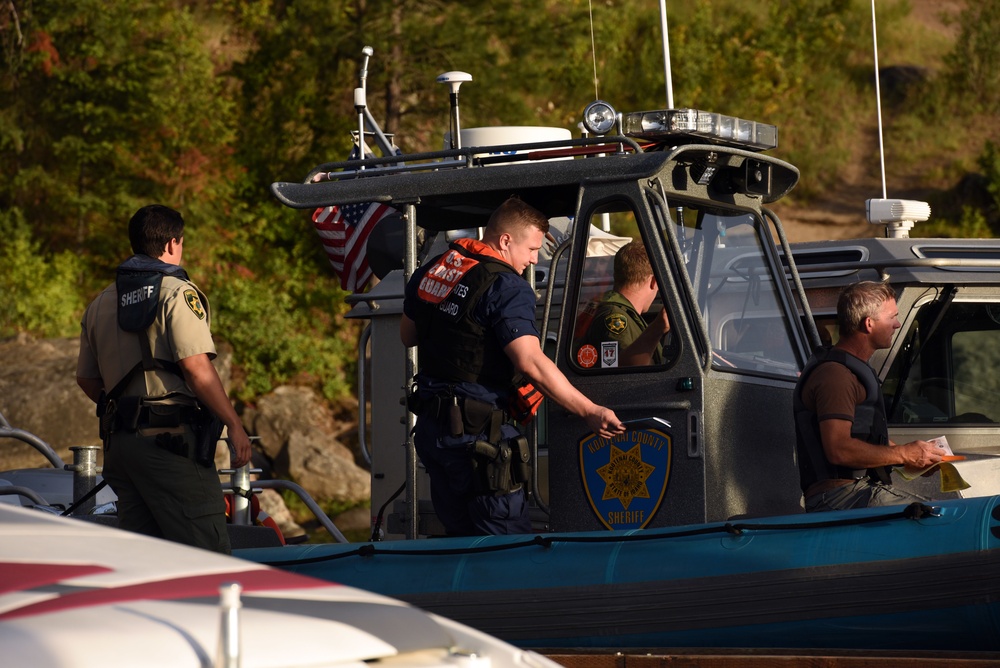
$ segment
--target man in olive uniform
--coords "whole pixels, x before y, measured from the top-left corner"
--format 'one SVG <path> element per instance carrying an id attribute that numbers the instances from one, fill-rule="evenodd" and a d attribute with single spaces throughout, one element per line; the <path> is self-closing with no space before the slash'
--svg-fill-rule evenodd
<path id="1" fill-rule="evenodd" d="M 648 324 L 641 314 L 650 309 L 658 292 L 658 286 L 645 248 L 640 240 L 634 240 L 620 248 L 615 256 L 613 270 L 614 282 L 613 289 L 603 295 L 600 301 L 592 305 L 592 310 L 581 313 L 582 323 L 577 324 L 583 334 L 573 347 L 582 366 L 597 364 L 601 367 L 611 367 L 659 364 L 663 362 L 662 339 L 670 329 L 666 307 Z"/>
<path id="2" fill-rule="evenodd" d="M 181 268 L 184 222 L 179 212 L 159 204 L 142 207 L 129 221 L 129 237 L 134 255 L 118 267 L 116 282 L 108 287 L 89 305 L 83 317 L 76 382 L 98 406 L 105 446 L 103 476 L 117 495 L 120 528 L 228 554 L 230 545 L 225 524 L 225 508 L 219 477 L 211 460 L 220 422 L 227 428 L 232 450 L 231 465 L 238 467 L 250 460 L 250 441 L 210 360 L 217 355 L 211 333 L 208 300 Z M 210 451 L 203 447 L 199 458 L 198 439 L 211 445 Z"/>

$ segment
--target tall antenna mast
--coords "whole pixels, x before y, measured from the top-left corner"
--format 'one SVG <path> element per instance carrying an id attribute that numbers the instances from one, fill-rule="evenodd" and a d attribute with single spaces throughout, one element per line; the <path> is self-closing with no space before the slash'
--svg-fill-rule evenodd
<path id="1" fill-rule="evenodd" d="M 667 100 L 667 109 L 674 109 L 669 43 L 669 37 L 667 17 L 666 0 L 660 0 L 661 29 L 664 57 L 665 77 L 665 81 Z"/>
<path id="2" fill-rule="evenodd" d="M 880 163 L 882 186 L 882 198 L 886 200 L 887 196 L 884 155 L 883 134 L 883 126 L 881 109 L 880 86 L 880 74 L 878 58 L 878 49 L 876 25 L 875 0 L 871 0 L 874 65 L 877 110 L 879 149 Z"/>
<path id="3" fill-rule="evenodd" d="M 872 26 L 878 125 L 879 150 L 882 185 L 882 199 L 866 199 L 866 216 L 870 224 L 879 225 L 886 224 L 886 236 L 892 238 L 908 238 L 910 230 L 916 222 L 927 220 L 930 216 L 930 206 L 925 202 L 887 198 L 886 175 L 884 157 L 883 132 L 880 91 L 880 81 L 876 27 L 875 0 L 871 0 L 872 14 Z"/>

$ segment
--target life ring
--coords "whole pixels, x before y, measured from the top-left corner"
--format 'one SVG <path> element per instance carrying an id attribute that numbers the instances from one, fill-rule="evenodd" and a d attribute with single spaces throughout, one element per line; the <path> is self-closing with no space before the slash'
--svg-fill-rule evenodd
<path id="1" fill-rule="evenodd" d="M 271 528 L 277 536 L 282 546 L 286 544 L 285 539 L 276 521 L 260 508 L 260 504 L 257 495 L 255 494 L 250 496 L 250 514 L 253 525 Z M 225 502 L 225 511 L 227 523 L 232 523 L 232 496 L 227 494 L 224 498 Z"/>

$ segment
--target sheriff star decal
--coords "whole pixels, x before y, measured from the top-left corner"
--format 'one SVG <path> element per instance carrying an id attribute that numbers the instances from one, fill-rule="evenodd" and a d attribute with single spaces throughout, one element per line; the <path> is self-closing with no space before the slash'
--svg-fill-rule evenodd
<path id="1" fill-rule="evenodd" d="M 620 502 L 627 511 L 635 497 L 649 499 L 650 495 L 646 482 L 654 469 L 652 465 L 643 462 L 640 446 L 636 445 L 626 452 L 611 444 L 609 463 L 597 469 L 597 472 L 604 481 L 606 485 L 602 500 L 606 501 L 616 497 Z"/>
<path id="2" fill-rule="evenodd" d="M 195 315 L 201 320 L 205 319 L 206 315 L 204 308 L 197 293 L 193 290 L 188 289 L 184 291 L 183 296 L 188 306 Z"/>
<path id="3" fill-rule="evenodd" d="M 671 468 L 672 439 L 666 429 L 651 428 L 647 429 L 632 429 L 607 439 L 591 433 L 579 441 L 580 469 L 587 498 L 598 519 L 607 529 L 622 530 L 642 528 L 648 525 L 659 509 L 665 496 Z"/>

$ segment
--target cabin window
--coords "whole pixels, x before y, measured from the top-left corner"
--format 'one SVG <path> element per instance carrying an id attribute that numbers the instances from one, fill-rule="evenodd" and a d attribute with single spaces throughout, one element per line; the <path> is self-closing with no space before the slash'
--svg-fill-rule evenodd
<path id="1" fill-rule="evenodd" d="M 661 226 L 670 225 L 680 246 L 698 310 L 707 331 L 713 366 L 721 370 L 735 372 L 752 372 L 795 377 L 801 369 L 793 340 L 793 329 L 788 316 L 789 310 L 773 277 L 782 274 L 766 251 L 762 223 L 754 214 L 703 211 L 672 201 L 669 213 L 656 209 Z"/>
<path id="2" fill-rule="evenodd" d="M 995 371 L 1000 362 L 1000 304 L 990 303 L 956 302 L 945 304 L 935 302 L 922 307 L 905 336 L 904 345 L 894 361 L 883 386 L 891 422 L 897 424 L 946 423 L 971 424 L 1000 422 L 1000 378 Z"/>
<path id="3" fill-rule="evenodd" d="M 601 208 L 589 219 L 590 233 L 576 308 L 570 356 L 572 363 L 581 371 L 615 371 L 634 370 L 639 367 L 664 366 L 673 358 L 673 336 L 669 333 L 670 308 L 662 302 L 661 279 L 656 275 L 655 262 L 643 261 L 643 243 L 634 212 L 625 204 L 618 206 L 612 204 Z"/>

